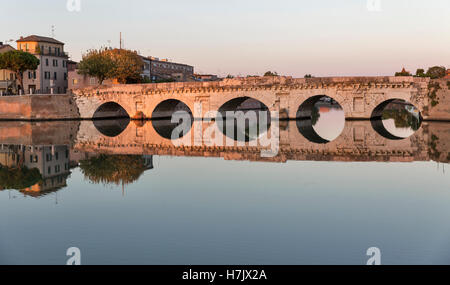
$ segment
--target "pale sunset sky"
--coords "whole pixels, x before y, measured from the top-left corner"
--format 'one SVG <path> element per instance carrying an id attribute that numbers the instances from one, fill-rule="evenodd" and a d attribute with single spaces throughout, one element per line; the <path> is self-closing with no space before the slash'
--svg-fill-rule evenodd
<path id="1" fill-rule="evenodd" d="M 268 70 L 276 71 L 280 74 L 302 78 L 307 72 L 316 76 L 379 75 L 390 75 L 404 67 L 413 72 L 418 68 L 439 65 L 450 67 L 450 0 L 379 0 L 379 7 L 376 0 L 281 0 L 277 1 L 259 0 L 228 0 L 224 1 L 206 0 L 80 0 L 82 10 L 67 9 L 67 0 L 0 0 L 0 42 L 33 34 L 51 37 L 53 24 L 55 38 L 65 43 L 65 49 L 73 60 L 80 60 L 83 52 L 89 49 L 105 46 L 119 47 L 119 32 L 122 32 L 126 48 L 139 51 L 144 56 L 150 55 L 192 65 L 196 72 L 224 75 L 261 75 Z M 370 6 L 367 2 L 376 2 Z"/>

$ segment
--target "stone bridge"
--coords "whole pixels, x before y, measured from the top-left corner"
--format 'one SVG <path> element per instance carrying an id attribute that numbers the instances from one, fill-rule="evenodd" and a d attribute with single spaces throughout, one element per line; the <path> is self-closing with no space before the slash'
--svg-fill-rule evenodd
<path id="1" fill-rule="evenodd" d="M 199 82 L 148 84 L 105 86 L 88 88 L 73 91 L 74 98 L 81 118 L 85 119 L 128 116 L 135 118 L 153 118 L 162 117 L 174 111 L 178 103 L 187 106 L 196 116 L 203 117 L 207 111 L 217 111 L 223 106 L 241 98 L 252 98 L 258 101 L 271 111 L 278 111 L 281 118 L 295 119 L 300 106 L 307 100 L 316 96 L 328 96 L 337 101 L 344 110 L 346 118 L 359 119 L 371 119 L 374 109 L 384 102 L 394 99 L 398 99 L 411 103 L 421 111 L 424 119 L 434 119 L 430 114 L 430 79 L 409 77 L 350 77 L 328 78 L 294 79 L 289 77 L 251 77 L 247 78 L 228 79 L 218 82 Z M 450 119 L 450 112 L 444 111 L 444 119 Z"/>
<path id="2" fill-rule="evenodd" d="M 38 122 L 0 122 L 0 146 L 5 145 L 40 146 L 65 145 L 79 153 L 106 154 L 118 155 L 122 154 L 143 155 L 219 157 L 229 160 L 243 160 L 273 162 L 285 162 L 291 160 L 334 161 L 376 161 L 393 162 L 432 161 L 450 163 L 450 124 L 443 122 L 424 122 L 419 130 L 411 136 L 402 140 L 392 140 L 384 137 L 375 131 L 370 122 L 366 121 L 347 121 L 341 135 L 333 141 L 326 144 L 319 144 L 310 141 L 299 132 L 295 121 L 287 121 L 280 129 L 279 140 L 279 150 L 276 156 L 267 158 L 261 156 L 261 151 L 263 147 L 259 145 L 241 144 L 234 142 L 230 145 L 220 146 L 201 144 L 195 142 L 196 125 L 194 124 L 192 131 L 186 135 L 189 139 L 183 145 L 175 145 L 173 140 L 162 137 L 155 129 L 152 122 L 142 122 L 138 121 L 130 122 L 121 133 L 113 136 L 103 134 L 91 121 L 60 121 Z"/>

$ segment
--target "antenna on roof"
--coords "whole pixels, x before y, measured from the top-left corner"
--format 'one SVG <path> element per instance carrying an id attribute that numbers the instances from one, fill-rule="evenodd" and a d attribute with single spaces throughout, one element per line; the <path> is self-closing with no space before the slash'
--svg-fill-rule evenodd
<path id="1" fill-rule="evenodd" d="M 122 49 L 122 34 L 120 31 L 120 49 Z"/>
<path id="2" fill-rule="evenodd" d="M 54 38 L 55 36 L 55 27 L 53 24 L 51 27 L 51 37 Z"/>

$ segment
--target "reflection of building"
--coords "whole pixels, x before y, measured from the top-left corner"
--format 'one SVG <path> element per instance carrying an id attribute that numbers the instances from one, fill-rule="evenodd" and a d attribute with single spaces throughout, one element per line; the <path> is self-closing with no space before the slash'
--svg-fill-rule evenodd
<path id="1" fill-rule="evenodd" d="M 69 147 L 65 145 L 53 146 L 29 146 L 11 145 L 7 146 L 3 145 L 0 149 L 0 165 L 11 168 L 25 167 L 29 169 L 38 169 L 42 177 L 42 180 L 35 184 L 23 189 L 15 189 L 27 194 L 34 196 L 39 196 L 59 190 L 61 188 L 66 186 L 66 179 L 70 173 L 70 162 Z"/>
<path id="2" fill-rule="evenodd" d="M 15 72 L 9 71 L 11 70 L 0 69 L 0 95 L 7 94 L 13 94 L 17 92 L 16 87 L 16 77 L 14 73 Z M 10 51 L 14 50 L 14 48 L 9 45 L 4 45 L 3 42 L 0 42 L 0 54 Z"/>
<path id="3" fill-rule="evenodd" d="M 153 163 L 153 155 L 143 155 L 145 170 L 149 170 L 154 168 Z"/>
<path id="4" fill-rule="evenodd" d="M 17 42 L 17 49 L 28 52 L 36 56 L 41 61 L 36 71 L 26 71 L 23 78 L 24 90 L 26 94 L 30 93 L 53 94 L 62 94 L 66 93 L 68 84 L 67 79 L 67 64 L 68 56 L 64 51 L 64 43 L 63 43 L 52 38 L 33 35 L 23 38 L 22 36 Z"/>

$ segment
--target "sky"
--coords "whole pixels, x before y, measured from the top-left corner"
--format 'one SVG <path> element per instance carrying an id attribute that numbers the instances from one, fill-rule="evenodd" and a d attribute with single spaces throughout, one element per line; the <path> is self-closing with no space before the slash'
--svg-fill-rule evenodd
<path id="1" fill-rule="evenodd" d="M 53 24 L 55 38 L 65 43 L 65 49 L 73 60 L 80 60 L 85 50 L 107 46 L 118 47 L 120 31 L 123 36 L 125 48 L 135 50 L 146 56 L 153 56 L 193 65 L 196 73 L 210 73 L 222 75 L 261 75 L 266 71 L 271 70 L 287 76 L 302 77 L 306 74 L 317 76 L 352 76 L 392 75 L 403 67 L 414 73 L 416 69 L 437 65 L 450 67 L 450 0 L 280 0 L 276 1 L 260 0 L 166 0 L 162 1 L 144 0 L 0 0 L 0 42 L 33 34 L 51 37 Z M 67 2 L 74 2 L 68 8 Z M 79 12 L 76 4 L 80 1 Z"/>

